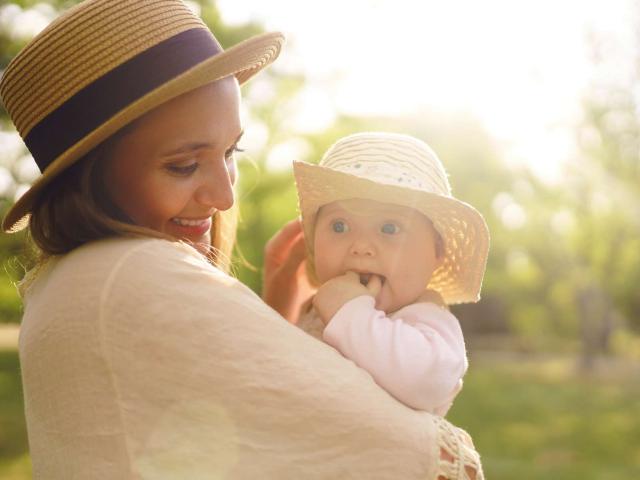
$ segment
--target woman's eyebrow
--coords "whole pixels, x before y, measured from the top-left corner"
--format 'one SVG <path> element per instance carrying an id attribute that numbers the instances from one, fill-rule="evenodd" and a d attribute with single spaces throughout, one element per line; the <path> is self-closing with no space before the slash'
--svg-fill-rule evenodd
<path id="1" fill-rule="evenodd" d="M 210 149 L 215 147 L 215 144 L 210 142 L 189 142 L 184 144 L 179 147 L 162 153 L 161 156 L 172 156 L 191 152 L 203 149 Z M 243 129 L 231 145 L 237 144 L 240 140 L 244 133 Z"/>
<path id="2" fill-rule="evenodd" d="M 177 148 L 162 153 L 161 156 L 170 156 L 196 151 L 202 149 L 212 148 L 213 144 L 206 142 L 190 142 L 185 144 L 184 144 Z"/>

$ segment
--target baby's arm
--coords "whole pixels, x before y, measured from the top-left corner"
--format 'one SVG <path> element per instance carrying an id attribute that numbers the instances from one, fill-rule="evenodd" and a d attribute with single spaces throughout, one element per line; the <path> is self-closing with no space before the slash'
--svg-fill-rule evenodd
<path id="1" fill-rule="evenodd" d="M 439 414 L 444 414 L 461 385 L 461 379 L 467 367 L 463 336 L 457 319 L 445 309 L 431 303 L 420 303 L 404 307 L 393 319 L 386 316 L 384 312 L 375 309 L 375 300 L 371 295 L 364 294 L 347 301 L 330 320 L 323 333 L 324 340 L 370 373 L 377 383 L 399 400 L 411 407 Z"/>

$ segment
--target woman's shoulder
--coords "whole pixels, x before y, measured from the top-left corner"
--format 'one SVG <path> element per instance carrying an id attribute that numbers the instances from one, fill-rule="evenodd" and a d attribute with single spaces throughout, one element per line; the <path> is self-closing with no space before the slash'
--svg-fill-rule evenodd
<path id="1" fill-rule="evenodd" d="M 37 286 L 56 285 L 61 287 L 68 286 L 78 287 L 82 285 L 85 292 L 89 287 L 98 288 L 115 280 L 122 285 L 129 285 L 135 282 L 151 285 L 170 275 L 179 275 L 181 271 L 190 270 L 206 271 L 214 275 L 225 275 L 208 262 L 197 250 L 187 244 L 160 239 L 146 238 L 119 237 L 90 242 L 64 255 L 52 257 L 27 274 L 22 286 L 23 293 L 27 298 Z"/>
<path id="2" fill-rule="evenodd" d="M 194 248 L 181 242 L 174 242 L 167 240 L 156 238 L 128 237 L 115 237 L 106 239 L 90 242 L 77 248 L 66 256 L 70 259 L 86 261 L 94 261 L 100 259 L 107 258 L 111 259 L 125 257 L 131 257 L 162 254 L 164 256 L 191 256 L 195 258 L 202 257 Z"/>
<path id="3" fill-rule="evenodd" d="M 67 280 L 74 276 L 73 283 L 85 285 L 80 289 L 97 291 L 102 309 L 143 313 L 148 310 L 161 315 L 159 309 L 166 309 L 166 313 L 174 312 L 177 304 L 189 303 L 193 305 L 208 306 L 220 297 L 235 299 L 240 303 L 256 296 L 243 284 L 214 266 L 194 248 L 187 244 L 159 239 L 118 238 L 93 242 L 77 249 L 59 261 L 56 267 L 56 277 Z"/>
<path id="4" fill-rule="evenodd" d="M 130 238 L 120 237 L 90 242 L 64 255 L 53 256 L 38 264 L 26 273 L 19 285 L 19 291 L 25 301 L 30 300 L 36 293 L 41 294 L 54 289 L 76 291 L 80 290 L 85 293 L 89 290 L 98 288 L 110 277 L 120 271 L 124 271 L 142 268 L 146 271 L 152 271 L 159 259 L 171 260 L 180 257 L 191 257 L 197 262 L 198 253 L 188 246 L 157 239 L 146 238 Z"/>
<path id="5" fill-rule="evenodd" d="M 213 265 L 193 247 L 183 242 L 149 238 L 125 238 L 121 237 L 92 242 L 77 249 L 68 255 L 61 263 L 68 263 L 71 268 L 95 269 L 101 277 L 108 276 L 126 284 L 135 279 L 150 285 L 155 283 L 167 281 L 171 278 L 179 277 L 182 283 L 188 277 L 205 275 L 215 277 L 229 277 Z"/>
<path id="6" fill-rule="evenodd" d="M 174 242 L 162 239 L 146 238 L 119 237 L 90 242 L 59 258 L 57 262 L 57 268 L 74 268 L 91 269 L 97 272 L 129 271 L 142 269 L 146 272 L 152 272 L 157 269 L 161 269 L 169 265 L 190 265 L 213 270 L 217 270 L 194 248 L 181 242 Z"/>

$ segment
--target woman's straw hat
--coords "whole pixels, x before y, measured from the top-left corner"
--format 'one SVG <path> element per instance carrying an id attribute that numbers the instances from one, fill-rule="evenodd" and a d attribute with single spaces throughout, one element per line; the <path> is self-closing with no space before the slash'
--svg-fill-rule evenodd
<path id="1" fill-rule="evenodd" d="M 180 0 L 87 0 L 69 10 L 53 22 L 24 48 L 9 64 L 0 81 L 0 95 L 5 107 L 43 174 L 7 213 L 2 226 L 5 231 L 14 232 L 26 227 L 29 213 L 38 194 L 50 181 L 88 152 L 128 123 L 168 100 L 218 79 L 234 75 L 241 84 L 278 57 L 284 38 L 279 32 L 256 36 L 224 50 L 200 18 Z"/>
<path id="2" fill-rule="evenodd" d="M 335 201 L 360 198 L 410 207 L 419 211 L 428 217 L 443 238 L 445 254 L 444 262 L 434 273 L 428 287 L 439 292 L 447 304 L 478 301 L 487 259 L 489 244 L 489 234 L 487 226 L 481 214 L 471 206 L 452 197 L 447 175 L 439 158 L 427 144 L 410 136 L 387 133 L 360 133 L 343 138 L 330 147 L 317 166 L 303 162 L 294 162 L 294 172 L 297 185 L 302 222 L 309 253 L 313 259 L 313 244 L 315 217 L 320 207 Z"/>

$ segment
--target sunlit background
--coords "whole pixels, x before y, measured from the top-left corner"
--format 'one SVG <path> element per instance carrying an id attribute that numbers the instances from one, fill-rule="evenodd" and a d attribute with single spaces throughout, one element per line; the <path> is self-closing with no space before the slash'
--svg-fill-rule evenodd
<path id="1" fill-rule="evenodd" d="M 573 133 L 581 117 L 581 103 L 590 85 L 603 81 L 627 86 L 636 68 L 634 56 L 633 3 L 623 0 L 614 2 L 566 0 L 562 1 L 510 2 L 503 0 L 466 1 L 358 0 L 328 0 L 312 7 L 306 2 L 246 0 L 222 0 L 218 3 L 224 23 L 240 26 L 251 21 L 261 22 L 267 29 L 284 31 L 290 39 L 285 54 L 276 67 L 279 71 L 306 74 L 307 81 L 296 102 L 287 126 L 291 132 L 306 132 L 326 129 L 339 113 L 357 115 L 402 115 L 427 112 L 433 115 L 455 112 L 468 114 L 478 119 L 500 144 L 504 160 L 514 164 L 524 164 L 547 182 L 561 181 L 563 161 L 576 154 Z"/>
<path id="2" fill-rule="evenodd" d="M 226 47 L 263 30 L 281 30 L 289 39 L 279 61 L 243 89 L 245 130 L 238 197 L 242 213 L 236 269 L 238 277 L 259 293 L 263 244 L 283 223 L 297 214 L 291 160 L 317 161 L 332 142 L 344 135 L 363 130 L 387 130 L 412 134 L 428 142 L 439 154 L 449 173 L 454 195 L 476 206 L 487 219 L 493 240 L 480 303 L 451 307 L 463 325 L 471 362 L 469 374 L 448 418 L 472 434 L 489 479 L 640 479 L 640 193 L 640 3 L 636 0 L 486 0 L 482 1 L 330 0 L 319 2 L 273 0 L 220 0 L 191 2 Z M 30 471 L 16 349 L 20 304 L 12 283 L 22 276 L 22 237 L 1 235 L 0 332 L 0 478 L 27 479 Z M 0 70 L 31 37 L 73 1 L 0 0 Z M 4 112 L 0 109 L 0 209 L 3 213 L 39 173 Z"/>

